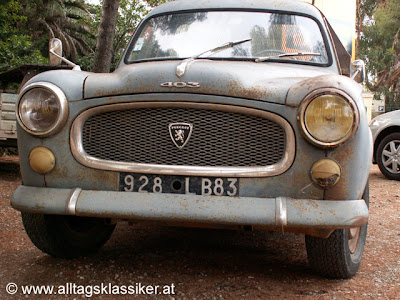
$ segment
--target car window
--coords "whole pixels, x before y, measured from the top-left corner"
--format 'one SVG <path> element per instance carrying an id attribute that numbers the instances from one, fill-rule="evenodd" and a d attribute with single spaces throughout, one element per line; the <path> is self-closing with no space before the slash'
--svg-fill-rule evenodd
<path id="1" fill-rule="evenodd" d="M 151 18 L 141 28 L 129 49 L 126 61 L 128 63 L 144 60 L 159 59 L 180 59 L 190 57 L 219 46 L 225 43 L 246 39 L 251 39 L 251 41 L 214 53 L 206 58 L 252 59 L 288 53 L 307 52 L 320 53 L 320 56 L 303 56 L 280 58 L 279 59 L 326 64 L 328 63 L 328 56 L 323 37 L 318 25 L 313 19 L 303 16 L 279 13 L 256 12 L 220 11 L 211 11 L 209 12 L 198 12 L 164 15 Z"/>

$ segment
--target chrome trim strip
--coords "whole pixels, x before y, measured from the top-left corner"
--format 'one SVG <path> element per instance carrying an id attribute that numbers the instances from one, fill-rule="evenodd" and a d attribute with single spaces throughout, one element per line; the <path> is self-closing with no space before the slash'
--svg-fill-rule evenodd
<path id="1" fill-rule="evenodd" d="M 69 215 L 76 215 L 76 207 L 77 201 L 82 190 L 81 188 L 77 188 L 72 190 L 68 200 L 67 199 L 66 214 Z"/>
<path id="2" fill-rule="evenodd" d="M 78 162 L 85 166 L 97 169 L 121 172 L 132 172 L 150 174 L 175 175 L 200 176 L 243 177 L 266 177 L 279 175 L 288 170 L 294 161 L 295 153 L 295 138 L 293 130 L 288 122 L 281 117 L 272 113 L 260 110 L 235 106 L 215 104 L 198 103 L 176 102 L 138 102 L 136 103 L 125 103 L 101 106 L 89 109 L 78 116 L 74 121 L 71 129 L 70 140 L 72 154 Z M 273 165 L 258 167 L 213 167 L 191 166 L 163 165 L 155 164 L 133 163 L 103 160 L 88 155 L 83 148 L 82 135 L 83 127 L 87 119 L 96 114 L 113 111 L 143 108 L 165 108 L 163 107 L 174 108 L 188 107 L 198 109 L 216 110 L 251 115 L 265 118 L 277 123 L 285 130 L 286 138 L 286 150 L 282 160 Z"/>
<path id="3" fill-rule="evenodd" d="M 277 197 L 275 200 L 275 222 L 277 226 L 287 226 L 287 211 L 286 198 L 284 197 Z"/>
<path id="4" fill-rule="evenodd" d="M 23 88 L 18 97 L 16 104 L 16 112 L 17 120 L 19 124 L 24 130 L 33 135 L 38 136 L 46 137 L 51 136 L 59 132 L 64 125 L 68 117 L 68 102 L 65 95 L 61 89 L 57 86 L 51 83 L 45 82 L 36 82 L 29 85 Z M 60 110 L 58 115 L 57 120 L 51 127 L 51 128 L 45 131 L 41 132 L 33 131 L 26 127 L 21 119 L 19 109 L 19 105 L 20 101 L 25 94 L 35 88 L 42 88 L 48 90 L 56 96 L 60 105 Z"/>

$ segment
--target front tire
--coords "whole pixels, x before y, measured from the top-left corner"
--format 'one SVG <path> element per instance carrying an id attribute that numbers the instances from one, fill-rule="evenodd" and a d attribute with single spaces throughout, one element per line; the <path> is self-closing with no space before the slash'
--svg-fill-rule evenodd
<path id="1" fill-rule="evenodd" d="M 327 239 L 309 236 L 305 237 L 308 260 L 310 265 L 315 271 L 324 276 L 335 279 L 348 279 L 355 275 L 360 266 L 366 240 L 368 223 L 358 228 L 335 230 Z M 363 198 L 368 206 L 369 203 L 369 189 L 368 182 L 363 195 Z"/>
<path id="2" fill-rule="evenodd" d="M 396 180 L 400 180 L 400 132 L 389 134 L 389 135 L 382 140 L 377 148 L 376 161 L 383 175 L 390 179 Z"/>
<path id="3" fill-rule="evenodd" d="M 73 258 L 85 256 L 96 251 L 108 241 L 116 225 L 107 224 L 107 219 L 90 218 L 59 215 L 50 215 L 26 213 L 21 213 L 23 224 L 27 234 L 35 246 L 42 251 L 54 257 L 63 258 Z"/>

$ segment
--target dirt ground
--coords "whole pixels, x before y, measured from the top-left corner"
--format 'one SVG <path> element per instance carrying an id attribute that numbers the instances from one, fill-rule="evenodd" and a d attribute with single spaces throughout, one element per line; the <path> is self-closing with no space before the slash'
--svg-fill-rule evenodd
<path id="1" fill-rule="evenodd" d="M 387 180 L 374 165 L 370 174 L 370 216 L 367 243 L 361 267 L 357 275 L 351 280 L 329 280 L 315 275 L 308 267 L 303 235 L 260 232 L 245 232 L 210 230 L 167 228 L 159 226 L 118 224 L 110 241 L 96 254 L 90 257 L 72 260 L 54 259 L 35 248 L 24 232 L 19 213 L 9 206 L 10 197 L 20 183 L 19 175 L 7 165 L 0 174 L 0 299 L 22 299 L 26 298 L 21 292 L 21 285 L 50 285 L 59 286 L 68 283 L 79 285 L 98 285 L 102 284 L 123 285 L 167 285 L 174 284 L 175 295 L 167 296 L 152 295 L 148 296 L 136 295 L 128 298 L 197 299 L 264 299 L 268 298 L 303 299 L 400 299 L 400 182 Z M 32 297 L 39 299 L 63 299 L 67 298 L 83 299 L 84 295 L 52 296 L 41 295 Z M 14 296 L 6 293 L 6 285 L 13 282 L 20 288 Z M 116 296 L 104 295 L 98 297 L 104 299 L 112 299 Z M 120 295 L 120 299 L 129 297 Z"/>

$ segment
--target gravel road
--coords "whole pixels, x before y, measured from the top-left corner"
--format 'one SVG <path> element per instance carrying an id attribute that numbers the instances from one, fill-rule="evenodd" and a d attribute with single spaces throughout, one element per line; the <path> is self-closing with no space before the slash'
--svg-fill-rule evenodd
<path id="1" fill-rule="evenodd" d="M 400 182 L 386 180 L 374 165 L 370 174 L 370 217 L 368 238 L 361 268 L 356 276 L 349 280 L 328 280 L 313 274 L 308 266 L 303 235 L 262 232 L 245 232 L 173 228 L 144 224 L 129 225 L 123 222 L 118 225 L 110 241 L 96 254 L 90 257 L 72 260 L 56 259 L 44 254 L 35 248 L 24 232 L 19 213 L 9 206 L 10 197 L 20 183 L 20 178 L 16 172 L 0 171 L 0 299 L 18 299 L 28 297 L 22 294 L 22 285 L 48 285 L 57 288 L 68 287 L 79 293 L 85 288 L 86 296 L 95 290 L 93 286 L 110 286 L 123 292 L 122 286 L 144 287 L 158 285 L 162 288 L 174 289 L 175 295 L 146 295 L 122 296 L 118 298 L 205 299 L 264 299 L 268 298 L 305 299 L 400 299 Z M 63 299 L 67 298 L 84 299 L 83 295 L 30 295 L 35 299 Z M 15 295 L 9 295 L 6 291 L 6 285 L 10 288 L 19 287 Z M 104 294 L 93 298 L 114 299 L 113 295 Z M 7 285 L 14 282 L 17 286 Z"/>

